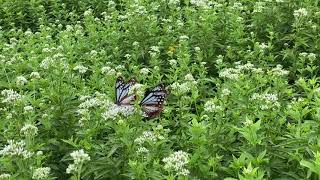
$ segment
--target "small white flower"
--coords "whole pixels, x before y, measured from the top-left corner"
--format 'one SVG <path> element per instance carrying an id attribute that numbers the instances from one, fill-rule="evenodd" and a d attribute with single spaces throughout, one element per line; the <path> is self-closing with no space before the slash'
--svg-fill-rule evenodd
<path id="1" fill-rule="evenodd" d="M 264 43 L 262 43 L 258 46 L 263 50 L 269 48 L 267 47 L 269 46 Z"/>
<path id="2" fill-rule="evenodd" d="M 35 126 L 31 124 L 26 124 L 21 128 L 20 133 L 23 134 L 25 136 L 34 136 L 38 134 L 38 128 Z"/>
<path id="3" fill-rule="evenodd" d="M 245 119 L 247 120 L 242 123 L 246 126 L 251 126 L 253 123 L 253 121 L 249 119 Z"/>
<path id="4" fill-rule="evenodd" d="M 179 94 L 183 94 L 189 92 L 191 89 L 191 85 L 193 85 L 189 82 L 187 82 L 180 84 L 177 82 L 176 82 L 172 84 L 171 87 L 173 90 Z"/>
<path id="5" fill-rule="evenodd" d="M 125 66 L 123 65 L 119 65 L 115 67 L 116 70 L 120 70 L 125 69 Z"/>
<path id="6" fill-rule="evenodd" d="M 92 15 L 92 9 L 89 9 L 84 12 L 84 16 L 88 16 Z"/>
<path id="7" fill-rule="evenodd" d="M 42 156 L 43 155 L 43 151 L 37 151 L 36 154 L 36 156 Z"/>
<path id="8" fill-rule="evenodd" d="M 237 80 L 238 79 L 240 75 L 240 70 L 238 69 L 230 68 L 227 68 L 223 69 L 223 70 L 219 72 L 219 77 L 226 78 L 234 80 Z"/>
<path id="9" fill-rule="evenodd" d="M 73 70 L 77 71 L 81 74 L 83 74 L 87 72 L 88 68 L 82 65 L 78 65 L 74 67 Z"/>
<path id="10" fill-rule="evenodd" d="M 189 169 L 188 171 L 185 167 L 188 163 L 189 162 L 189 158 L 187 153 L 182 151 L 178 151 L 176 152 L 175 152 L 168 157 L 164 158 L 162 161 L 165 163 L 164 168 L 165 169 L 168 171 L 172 171 L 176 172 L 177 175 L 181 175 L 186 176 L 189 174 Z"/>
<path id="11" fill-rule="evenodd" d="M 198 7 L 208 7 L 208 0 L 190 0 L 190 4 L 194 5 Z"/>
<path id="12" fill-rule="evenodd" d="M 221 55 L 218 55 L 217 58 L 216 63 L 220 65 L 221 64 L 223 63 L 223 58 L 225 58 Z"/>
<path id="13" fill-rule="evenodd" d="M 115 120 L 118 115 L 122 115 L 126 117 L 131 115 L 135 113 L 136 111 L 134 107 L 135 106 L 119 106 L 115 104 L 114 104 L 110 106 L 109 106 L 105 112 L 103 114 L 102 112 L 102 117 L 106 120 L 111 119 Z"/>
<path id="14" fill-rule="evenodd" d="M 144 131 L 141 136 L 140 136 L 134 140 L 135 143 L 139 145 L 141 145 L 146 142 L 156 143 L 158 140 L 162 140 L 162 135 L 160 138 L 160 136 L 155 134 L 151 131 Z"/>
<path id="15" fill-rule="evenodd" d="M 99 53 L 95 50 L 91 50 L 90 54 L 91 56 L 95 56 Z"/>
<path id="16" fill-rule="evenodd" d="M 190 81 L 195 81 L 195 80 L 192 74 L 188 74 L 186 75 L 185 76 L 185 80 Z"/>
<path id="17" fill-rule="evenodd" d="M 111 68 L 112 67 L 106 66 L 101 68 L 101 73 L 104 74 L 109 75 L 107 76 L 112 76 L 116 75 L 117 71 L 116 73 L 116 70 Z"/>
<path id="18" fill-rule="evenodd" d="M 265 110 L 270 109 L 276 107 L 280 107 L 280 102 L 279 104 L 277 94 L 267 93 L 261 94 L 255 93 L 251 96 L 250 100 L 252 101 L 256 101 L 257 100 L 261 102 L 262 103 L 264 103 L 259 106 L 262 110 Z"/>
<path id="19" fill-rule="evenodd" d="M 34 108 L 31 106 L 25 106 L 24 108 L 24 112 L 28 112 L 33 111 Z"/>
<path id="20" fill-rule="evenodd" d="M 17 86 L 22 86 L 28 83 L 28 80 L 23 76 L 19 76 L 16 78 L 16 82 Z"/>
<path id="21" fill-rule="evenodd" d="M 276 76 L 285 76 L 289 74 L 289 71 L 285 70 L 282 69 L 282 65 L 278 64 L 275 69 L 274 67 L 271 71 L 272 74 Z"/>
<path id="22" fill-rule="evenodd" d="M 86 161 L 90 161 L 90 156 L 86 153 L 85 153 L 83 149 L 79 149 L 81 150 L 74 151 L 71 153 L 70 154 L 70 155 L 73 159 L 74 160 L 74 164 L 81 164 Z"/>
<path id="23" fill-rule="evenodd" d="M 218 111 L 222 109 L 221 106 L 219 106 L 215 105 L 215 104 L 214 100 L 211 100 L 207 101 L 204 105 L 204 111 L 210 112 L 214 112 Z"/>
<path id="24" fill-rule="evenodd" d="M 48 57 L 47 57 L 41 62 L 40 67 L 44 69 L 48 69 L 52 63 L 53 62 L 52 58 Z"/>
<path id="25" fill-rule="evenodd" d="M 310 58 L 308 59 L 312 61 L 316 59 L 316 54 L 312 53 L 309 53 L 307 57 Z"/>
<path id="26" fill-rule="evenodd" d="M 303 53 L 299 53 L 299 56 L 303 57 L 307 57 L 308 55 L 308 53 L 306 52 L 301 52 Z"/>
<path id="27" fill-rule="evenodd" d="M 293 15 L 295 16 L 293 17 L 299 18 L 300 17 L 304 17 L 308 15 L 308 10 L 307 12 L 306 8 L 301 8 L 299 9 L 294 11 Z"/>
<path id="28" fill-rule="evenodd" d="M 189 39 L 189 37 L 185 35 L 183 35 L 178 38 L 182 41 L 185 41 Z"/>
<path id="29" fill-rule="evenodd" d="M 78 106 L 79 108 L 83 109 L 87 109 L 101 106 L 103 103 L 103 101 L 102 101 L 96 97 L 92 98 L 87 99 Z"/>
<path id="30" fill-rule="evenodd" d="M 181 84 L 180 85 L 179 89 L 180 93 L 183 93 L 181 94 L 189 92 L 191 89 L 190 85 L 188 85 L 190 84 L 186 82 Z"/>
<path id="31" fill-rule="evenodd" d="M 140 71 L 140 72 L 142 75 L 146 75 L 151 71 L 147 68 L 142 68 Z"/>
<path id="32" fill-rule="evenodd" d="M 194 48 L 196 52 L 199 52 L 201 50 L 200 47 L 196 47 Z"/>
<path id="33" fill-rule="evenodd" d="M 2 103 L 13 103 L 23 98 L 22 97 L 19 93 L 16 92 L 11 89 L 8 90 L 6 89 L 1 91 L 1 95 L 5 97 L 6 98 L 2 100 Z"/>
<path id="34" fill-rule="evenodd" d="M 172 5 L 177 6 L 180 4 L 180 0 L 169 0 L 168 5 L 170 5 L 172 8 Z"/>
<path id="35" fill-rule="evenodd" d="M 39 179 L 44 179 L 48 178 L 49 174 L 50 174 L 51 168 L 47 167 L 40 167 L 42 168 L 38 168 L 34 170 L 33 174 L 32 179 L 41 180 Z"/>
<path id="36" fill-rule="evenodd" d="M 10 174 L 4 173 L 0 175 L 0 180 L 10 180 L 11 176 Z"/>
<path id="37" fill-rule="evenodd" d="M 8 145 L 5 146 L 0 152 L 0 156 L 21 156 L 25 159 L 30 158 L 33 154 L 33 153 L 25 149 L 25 143 L 26 142 L 22 141 L 17 142 L 13 140 L 8 140 Z"/>
<path id="38" fill-rule="evenodd" d="M 159 53 L 160 55 L 160 50 L 158 46 L 151 46 L 150 48 L 149 55 L 150 53 L 151 57 L 154 57 L 158 55 Z"/>
<path id="39" fill-rule="evenodd" d="M 78 165 L 74 164 L 69 164 L 66 170 L 66 173 L 69 174 L 74 173 L 72 172 L 77 172 L 78 170 Z"/>
<path id="40" fill-rule="evenodd" d="M 132 45 L 136 47 L 139 46 L 139 42 L 135 41 L 134 41 Z"/>
<path id="41" fill-rule="evenodd" d="M 256 2 L 254 6 L 253 14 L 254 13 L 260 13 L 265 9 L 266 3 L 264 2 Z"/>
<path id="42" fill-rule="evenodd" d="M 138 154 L 148 154 L 149 152 L 149 150 L 147 148 L 143 147 L 139 147 L 137 151 L 135 152 Z"/>
<path id="43" fill-rule="evenodd" d="M 169 64 L 172 66 L 176 66 L 177 65 L 177 61 L 173 59 L 171 59 L 170 61 L 169 59 Z"/>
<path id="44" fill-rule="evenodd" d="M 143 96 L 144 92 L 144 88 L 145 89 L 143 84 L 141 84 L 137 83 L 133 85 L 130 89 L 128 93 L 130 95 L 135 93 L 137 96 Z"/>
<path id="45" fill-rule="evenodd" d="M 222 97 L 230 95 L 231 91 L 227 88 L 224 88 L 222 91 L 221 97 L 222 95 Z"/>
<path id="46" fill-rule="evenodd" d="M 40 78 L 40 74 L 37 72 L 33 72 L 30 74 L 30 78 L 35 79 L 39 79 Z"/>

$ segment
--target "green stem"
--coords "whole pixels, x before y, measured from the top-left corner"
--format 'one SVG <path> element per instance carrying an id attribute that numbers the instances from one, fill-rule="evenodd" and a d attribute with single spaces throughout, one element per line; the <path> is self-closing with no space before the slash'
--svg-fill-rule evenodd
<path id="1" fill-rule="evenodd" d="M 82 166 L 82 162 L 79 167 L 77 178 L 77 180 L 80 180 L 81 178 L 81 174 Z"/>

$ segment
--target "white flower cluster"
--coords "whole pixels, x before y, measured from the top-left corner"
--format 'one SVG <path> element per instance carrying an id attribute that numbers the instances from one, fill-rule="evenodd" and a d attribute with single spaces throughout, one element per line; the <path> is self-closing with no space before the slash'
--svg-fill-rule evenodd
<path id="1" fill-rule="evenodd" d="M 133 85 L 130 89 L 128 93 L 130 95 L 132 94 L 136 94 L 138 96 L 143 96 L 145 90 L 145 86 L 142 84 L 137 83 Z"/>
<path id="2" fill-rule="evenodd" d="M 237 62 L 235 68 L 226 68 L 220 71 L 219 73 L 219 77 L 224 78 L 226 78 L 234 80 L 240 79 L 239 78 L 245 71 L 248 72 L 260 74 L 264 72 L 263 71 L 261 68 L 255 68 L 253 64 L 251 62 L 247 62 L 246 64 L 241 65 L 240 62 Z"/>
<path id="3" fill-rule="evenodd" d="M 259 47 L 263 50 L 267 49 L 268 47 L 268 45 L 263 42 L 264 43 L 259 44 Z"/>
<path id="4" fill-rule="evenodd" d="M 17 86 L 23 86 L 28 83 L 28 80 L 23 76 L 17 76 L 16 81 Z"/>
<path id="5" fill-rule="evenodd" d="M 301 8 L 297 10 L 295 10 L 293 14 L 295 18 L 304 17 L 308 15 L 308 12 L 306 8 Z"/>
<path id="6" fill-rule="evenodd" d="M 110 106 L 109 106 L 105 112 L 103 114 L 102 112 L 102 117 L 106 120 L 111 119 L 115 120 L 118 115 L 122 115 L 126 117 L 127 117 L 134 114 L 136 111 L 134 107 L 132 106 L 119 106 L 115 104 L 114 104 Z"/>
<path id="7" fill-rule="evenodd" d="M 165 138 L 161 135 L 157 135 L 151 131 L 144 131 L 142 135 L 135 139 L 134 142 L 139 145 L 143 145 L 146 142 L 150 142 L 155 143 L 159 140 L 163 140 Z"/>
<path id="8" fill-rule="evenodd" d="M 106 75 L 109 76 L 115 76 L 117 73 L 118 72 L 114 69 L 108 66 L 105 66 L 101 68 L 101 73 Z"/>
<path id="9" fill-rule="evenodd" d="M 21 156 L 26 159 L 26 158 L 30 158 L 33 154 L 33 153 L 25 149 L 25 143 L 26 142 L 22 141 L 17 142 L 13 140 L 8 140 L 8 145 L 7 145 L 0 151 L 0 155 L 3 156 Z"/>
<path id="10" fill-rule="evenodd" d="M 175 59 L 171 59 L 170 61 L 169 59 L 169 64 L 172 66 L 176 66 L 177 65 L 177 61 Z"/>
<path id="11" fill-rule="evenodd" d="M 289 74 L 289 71 L 283 69 L 282 65 L 278 64 L 275 68 L 272 69 L 270 73 L 276 76 L 285 76 Z"/>
<path id="12" fill-rule="evenodd" d="M 5 97 L 6 98 L 2 100 L 2 103 L 12 103 L 17 101 L 21 99 L 23 97 L 20 94 L 15 91 L 11 89 L 6 89 L 1 91 L 1 95 Z"/>
<path id="13" fill-rule="evenodd" d="M 87 153 L 86 154 L 83 149 L 76 151 L 74 151 L 69 155 L 73 158 L 74 162 L 73 164 L 69 164 L 68 168 L 66 169 L 66 173 L 71 174 L 69 173 L 77 172 L 79 168 L 79 166 L 80 166 L 86 161 L 90 161 L 90 157 Z"/>
<path id="14" fill-rule="evenodd" d="M 79 122 L 79 126 L 82 127 L 84 124 L 84 122 L 90 119 L 90 109 L 101 107 L 106 107 L 110 106 L 111 102 L 106 98 L 105 94 L 99 93 L 100 92 L 95 92 L 93 96 L 80 96 L 79 100 L 83 102 L 79 104 L 79 108 L 77 111 L 78 114 L 81 115 Z"/>
<path id="15" fill-rule="evenodd" d="M 30 105 L 26 106 L 23 108 L 25 113 L 27 113 L 33 111 L 35 109 L 31 106 Z"/>
<path id="16" fill-rule="evenodd" d="M 255 3 L 253 13 L 259 13 L 263 12 L 264 8 L 265 10 L 266 3 L 264 2 L 259 2 L 261 1 Z"/>
<path id="17" fill-rule="evenodd" d="M 135 152 L 138 154 L 148 154 L 149 152 L 149 150 L 147 148 L 143 147 L 139 147 L 137 151 Z"/>
<path id="18" fill-rule="evenodd" d="M 312 61 L 316 59 L 316 54 L 312 53 L 302 52 L 303 53 L 299 53 L 300 58 L 301 57 L 305 57 L 303 58 L 307 57 L 310 61 Z"/>
<path id="19" fill-rule="evenodd" d="M 38 168 L 34 170 L 33 174 L 32 179 L 41 180 L 39 179 L 44 179 L 48 178 L 49 174 L 50 174 L 51 168 L 49 167 L 40 167 L 42 168 Z"/>
<path id="20" fill-rule="evenodd" d="M 190 0 L 190 4 L 194 5 L 198 7 L 209 7 L 209 3 L 208 0 Z"/>
<path id="21" fill-rule="evenodd" d="M 236 80 L 239 78 L 240 71 L 239 69 L 231 68 L 227 68 L 223 69 L 223 70 L 219 72 L 219 77 L 224 78 L 226 78 Z"/>
<path id="22" fill-rule="evenodd" d="M 151 71 L 147 68 L 143 68 L 140 70 L 140 74 L 145 75 L 146 75 Z"/>
<path id="23" fill-rule="evenodd" d="M 84 12 L 84 16 L 88 16 L 92 15 L 92 9 L 89 9 Z"/>
<path id="24" fill-rule="evenodd" d="M 251 96 L 250 100 L 253 101 L 257 100 L 260 101 L 264 102 L 264 104 L 260 105 L 260 107 L 263 111 L 264 110 L 270 109 L 276 107 L 280 107 L 280 102 L 279 104 L 277 94 L 267 93 L 261 94 L 255 93 Z"/>
<path id="25" fill-rule="evenodd" d="M 33 72 L 30 74 L 30 78 L 35 79 L 39 79 L 40 77 L 40 76 L 39 72 Z"/>
<path id="26" fill-rule="evenodd" d="M 51 57 L 47 57 L 40 63 L 40 67 L 44 69 L 48 69 L 52 63 L 53 61 Z"/>
<path id="27" fill-rule="evenodd" d="M 81 74 L 83 74 L 87 72 L 88 68 L 82 65 L 78 65 L 74 67 L 73 70 L 77 71 Z"/>
<path id="28" fill-rule="evenodd" d="M 31 124 L 26 124 L 21 128 L 20 133 L 23 134 L 25 136 L 34 136 L 38 134 L 38 128 L 35 126 Z"/>
<path id="29" fill-rule="evenodd" d="M 195 81 L 195 80 L 192 74 L 188 74 L 186 75 L 185 76 L 185 80 L 190 81 Z"/>
<path id="30" fill-rule="evenodd" d="M 168 171 L 172 171 L 176 172 L 177 175 L 187 176 L 190 173 L 188 169 L 185 168 L 185 167 L 188 163 L 189 162 L 189 158 L 187 153 L 182 151 L 179 151 L 175 152 L 168 157 L 164 158 L 162 161 L 165 163 L 164 168 L 165 169 Z"/>
<path id="31" fill-rule="evenodd" d="M 216 105 L 214 100 L 211 100 L 207 101 L 204 105 L 204 111 L 209 112 L 216 112 L 223 109 L 221 108 L 223 107 Z"/>
<path id="32" fill-rule="evenodd" d="M 68 64 L 66 64 L 66 62 L 62 61 L 66 59 L 64 55 L 65 54 L 59 53 L 57 53 L 55 54 L 51 57 L 47 57 L 40 63 L 40 67 L 44 69 L 48 69 L 51 66 L 55 64 L 61 64 L 66 68 Z M 54 51 L 56 50 L 60 49 L 58 46 L 58 49 L 56 48 L 50 48 L 53 49 Z M 61 47 L 62 49 L 62 46 Z"/>
<path id="33" fill-rule="evenodd" d="M 169 0 L 168 5 L 172 6 L 173 5 L 178 6 L 180 4 L 180 0 Z"/>
<path id="34" fill-rule="evenodd" d="M 217 58 L 216 63 L 220 65 L 221 63 L 222 65 L 223 61 L 224 56 L 220 55 L 218 55 Z"/>
<path id="35" fill-rule="evenodd" d="M 234 2 L 232 7 L 231 8 L 233 9 L 240 10 L 240 11 L 244 9 L 243 4 L 239 2 Z"/>
<path id="36" fill-rule="evenodd" d="M 78 106 L 81 109 L 87 109 L 101 106 L 101 104 L 102 106 L 104 102 L 99 99 L 100 98 L 94 97 L 92 98 L 87 99 Z"/>
<path id="37" fill-rule="evenodd" d="M 185 80 L 187 81 L 181 84 L 177 82 L 173 82 L 175 83 L 171 84 L 171 87 L 173 91 L 173 93 L 178 94 L 184 94 L 190 92 L 192 88 L 196 87 L 197 82 L 194 78 L 192 74 L 188 74 L 186 75 L 185 76 Z"/>
<path id="38" fill-rule="evenodd" d="M 231 94 L 231 91 L 227 88 L 223 88 L 225 89 L 222 89 L 221 95 L 222 97 L 227 96 Z"/>
<path id="39" fill-rule="evenodd" d="M 181 84 L 177 82 L 174 82 L 171 86 L 171 87 L 173 91 L 173 93 L 180 94 L 184 94 L 190 92 L 192 86 L 189 82 L 185 82 Z"/>
<path id="40" fill-rule="evenodd" d="M 0 180 L 9 180 L 11 177 L 11 175 L 6 173 L 4 173 L 0 175 Z"/>
<path id="41" fill-rule="evenodd" d="M 150 48 L 149 55 L 150 53 L 151 57 L 154 57 L 158 55 L 159 53 L 160 55 L 160 50 L 158 46 L 151 46 Z"/>

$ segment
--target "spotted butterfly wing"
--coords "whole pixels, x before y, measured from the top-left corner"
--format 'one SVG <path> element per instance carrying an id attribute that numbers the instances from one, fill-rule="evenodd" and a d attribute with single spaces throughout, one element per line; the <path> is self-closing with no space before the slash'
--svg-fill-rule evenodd
<path id="1" fill-rule="evenodd" d="M 130 89 L 136 82 L 137 81 L 133 78 L 128 81 L 129 82 L 125 84 L 123 79 L 122 77 L 118 77 L 116 81 L 115 91 L 116 93 L 116 104 L 119 105 L 130 105 L 132 101 L 134 101 L 136 99 L 136 95 L 128 95 Z"/>
<path id="2" fill-rule="evenodd" d="M 164 101 L 168 94 L 169 93 L 165 90 L 165 86 L 162 84 L 160 84 L 157 86 L 149 92 L 148 91 L 140 104 L 143 109 L 144 115 L 145 116 L 149 118 L 153 118 L 160 114 L 163 109 Z"/>

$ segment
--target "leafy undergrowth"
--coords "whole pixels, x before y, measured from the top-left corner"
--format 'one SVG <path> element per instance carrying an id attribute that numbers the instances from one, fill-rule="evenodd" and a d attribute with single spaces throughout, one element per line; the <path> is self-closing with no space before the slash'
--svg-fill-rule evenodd
<path id="1" fill-rule="evenodd" d="M 0 179 L 227 179 L 255 180 L 262 179 L 318 179 L 320 175 L 320 146 L 319 138 L 320 112 L 319 61 L 320 43 L 319 39 L 320 7 L 318 1 L 304 0 L 225 1 L 197 0 L 184 1 L 172 0 L 82 1 L 78 2 L 50 1 L 13 2 L 8 0 L 1 3 L 0 39 Z M 160 115 L 152 119 L 141 116 L 139 103 L 147 89 L 154 87 L 162 81 L 170 92 Z M 115 83 L 118 75 L 127 80 L 134 77 L 139 85 L 134 93 L 138 95 L 134 113 L 127 113 L 115 105 Z"/>

